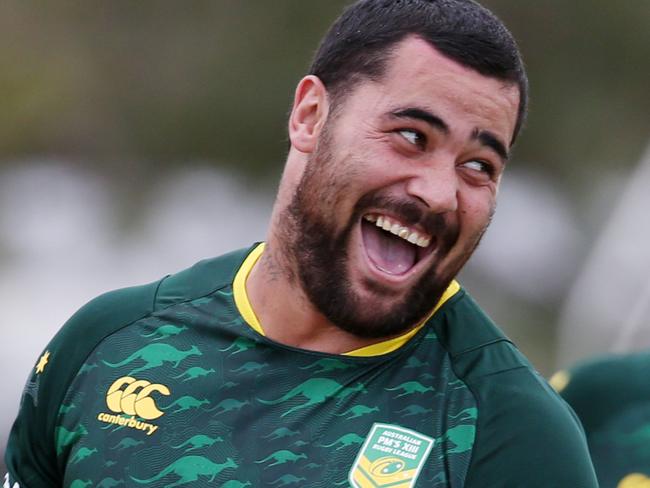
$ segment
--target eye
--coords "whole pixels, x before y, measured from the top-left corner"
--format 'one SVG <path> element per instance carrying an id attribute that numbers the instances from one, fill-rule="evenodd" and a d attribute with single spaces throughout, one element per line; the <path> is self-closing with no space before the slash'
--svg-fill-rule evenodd
<path id="1" fill-rule="evenodd" d="M 499 172 L 497 168 L 494 164 L 487 161 L 476 159 L 478 160 L 471 160 L 464 163 L 460 166 L 462 169 L 466 179 L 473 184 L 480 185 L 485 185 L 498 181 Z"/>
<path id="2" fill-rule="evenodd" d="M 405 140 L 411 144 L 420 148 L 424 148 L 426 145 L 426 137 L 420 132 L 416 130 L 412 129 L 401 129 L 396 132 L 401 135 Z"/>
<path id="3" fill-rule="evenodd" d="M 495 173 L 495 169 L 493 165 L 487 162 L 480 160 L 472 160 L 463 164 L 464 167 L 473 171 L 483 173 L 492 177 Z"/>

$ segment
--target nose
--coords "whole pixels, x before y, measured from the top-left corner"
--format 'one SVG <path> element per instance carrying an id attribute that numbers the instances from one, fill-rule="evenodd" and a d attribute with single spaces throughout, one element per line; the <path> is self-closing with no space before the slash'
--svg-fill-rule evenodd
<path id="1" fill-rule="evenodd" d="M 408 194 L 422 201 L 429 209 L 435 213 L 439 213 L 452 212 L 456 211 L 458 206 L 459 179 L 454 162 L 443 162 L 439 161 L 419 168 L 416 173 L 408 180 L 406 188 Z"/>

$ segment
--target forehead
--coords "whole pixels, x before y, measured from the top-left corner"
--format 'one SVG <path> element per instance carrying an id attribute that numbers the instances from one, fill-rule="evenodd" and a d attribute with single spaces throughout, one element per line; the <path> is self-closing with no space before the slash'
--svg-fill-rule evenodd
<path id="1" fill-rule="evenodd" d="M 473 123 L 478 127 L 499 131 L 506 141 L 510 141 L 516 122 L 519 103 L 519 91 L 516 84 L 485 76 L 449 58 L 425 41 L 416 37 L 408 37 L 396 45 L 390 56 L 383 77 L 376 82 L 369 81 L 360 83 L 358 88 L 350 97 L 364 107 L 379 110 L 389 110 L 411 106 L 429 110 L 436 114 L 450 119 L 450 123 L 461 119 Z"/>

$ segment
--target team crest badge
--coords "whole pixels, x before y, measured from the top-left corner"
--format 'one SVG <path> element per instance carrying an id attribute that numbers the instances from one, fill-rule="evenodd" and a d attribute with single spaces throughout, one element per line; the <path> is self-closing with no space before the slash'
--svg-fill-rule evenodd
<path id="1" fill-rule="evenodd" d="M 409 429 L 388 424 L 375 423 L 367 437 L 350 471 L 348 480 L 354 488 L 412 488 L 434 444 L 434 439 Z"/>

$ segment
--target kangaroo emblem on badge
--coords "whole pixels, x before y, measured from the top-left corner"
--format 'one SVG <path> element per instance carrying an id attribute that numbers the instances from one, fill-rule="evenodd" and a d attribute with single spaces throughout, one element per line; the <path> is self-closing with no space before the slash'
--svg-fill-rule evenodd
<path id="1" fill-rule="evenodd" d="M 348 480 L 354 488 L 378 488 L 382 487 L 401 488 L 412 488 L 436 440 L 406 428 L 387 424 L 374 423 L 350 471 Z"/>

